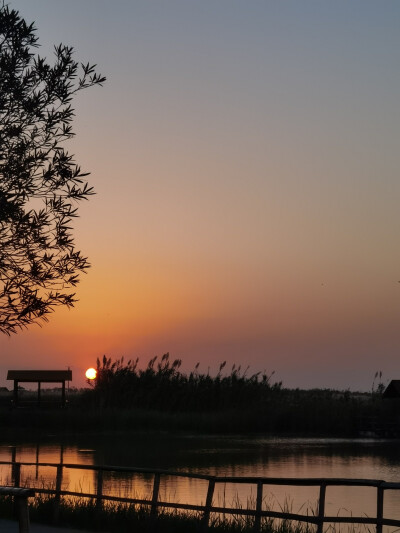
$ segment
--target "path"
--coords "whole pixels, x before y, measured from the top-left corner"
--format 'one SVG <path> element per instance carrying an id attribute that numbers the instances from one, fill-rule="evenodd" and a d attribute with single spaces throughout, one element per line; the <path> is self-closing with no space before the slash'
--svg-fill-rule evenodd
<path id="1" fill-rule="evenodd" d="M 30 528 L 30 533 L 90 533 L 85 530 L 81 530 L 43 525 L 35 524 L 31 523 Z M 18 522 L 9 520 L 4 520 L 0 519 L 0 529 L 1 533 L 18 533 Z"/>

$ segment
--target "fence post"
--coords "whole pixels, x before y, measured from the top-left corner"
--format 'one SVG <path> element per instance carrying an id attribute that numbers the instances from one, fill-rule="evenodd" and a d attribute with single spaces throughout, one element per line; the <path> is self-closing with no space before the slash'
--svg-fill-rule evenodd
<path id="1" fill-rule="evenodd" d="M 13 462 L 15 463 L 12 463 L 12 482 L 14 486 L 15 487 L 19 487 L 20 485 L 21 463 L 17 462 Z"/>
<path id="2" fill-rule="evenodd" d="M 54 503 L 53 522 L 56 523 L 59 521 L 60 502 L 61 496 L 62 483 L 63 471 L 63 466 L 64 465 L 61 464 L 57 465 L 56 483 Z"/>
<path id="3" fill-rule="evenodd" d="M 209 481 L 206 499 L 205 507 L 202 522 L 202 528 L 204 532 L 208 529 L 210 514 L 212 506 L 212 502 L 214 493 L 215 485 L 215 479 L 210 479 Z"/>
<path id="4" fill-rule="evenodd" d="M 16 504 L 18 509 L 19 531 L 21 533 L 29 533 L 30 525 L 29 519 L 28 500 L 28 496 L 21 496 L 16 498 Z"/>
<path id="5" fill-rule="evenodd" d="M 263 482 L 258 480 L 257 485 L 256 510 L 256 511 L 254 523 L 254 528 L 255 532 L 257 532 L 261 531 L 261 513 L 262 509 L 263 487 Z"/>
<path id="6" fill-rule="evenodd" d="M 100 469 L 97 472 L 97 479 L 96 500 L 96 510 L 97 512 L 101 511 L 103 498 L 102 499 L 103 483 L 103 471 L 104 470 Z"/>
<path id="7" fill-rule="evenodd" d="M 319 500 L 318 517 L 318 522 L 317 533 L 323 533 L 324 518 L 325 512 L 325 507 L 326 487 L 326 483 L 322 482 L 320 486 Z"/>
<path id="8" fill-rule="evenodd" d="M 17 462 L 13 462 L 15 463 L 12 463 L 12 484 L 16 487 L 20 487 L 20 479 L 21 467 L 21 463 Z M 14 519 L 17 519 L 19 515 L 18 499 L 14 497 L 13 512 Z"/>
<path id="9" fill-rule="evenodd" d="M 156 518 L 157 514 L 157 509 L 159 492 L 160 482 L 160 473 L 155 473 L 154 477 L 153 488 L 152 500 L 151 507 L 151 515 L 152 519 Z"/>
<path id="10" fill-rule="evenodd" d="M 383 508 L 384 494 L 384 490 L 382 486 L 378 486 L 377 489 L 377 514 L 376 533 L 382 533 Z"/>

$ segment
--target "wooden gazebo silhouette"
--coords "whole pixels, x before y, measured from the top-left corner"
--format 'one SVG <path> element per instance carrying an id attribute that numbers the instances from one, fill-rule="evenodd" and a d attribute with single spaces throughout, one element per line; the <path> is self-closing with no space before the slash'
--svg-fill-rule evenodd
<path id="1" fill-rule="evenodd" d="M 13 398 L 14 406 L 18 406 L 19 402 L 18 392 L 19 388 L 19 383 L 38 383 L 37 405 L 41 405 L 41 383 L 62 383 L 61 400 L 61 404 L 64 408 L 66 401 L 65 383 L 72 380 L 72 370 L 68 369 L 69 370 L 9 370 L 7 376 L 7 380 L 14 380 L 14 394 Z"/>
<path id="2" fill-rule="evenodd" d="M 392 380 L 386 388 L 382 396 L 384 398 L 396 399 L 400 398 L 400 380 Z"/>

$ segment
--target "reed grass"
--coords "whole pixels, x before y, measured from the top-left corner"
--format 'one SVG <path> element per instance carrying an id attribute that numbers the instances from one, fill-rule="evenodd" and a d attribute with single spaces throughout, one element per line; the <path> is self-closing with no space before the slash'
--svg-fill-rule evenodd
<path id="1" fill-rule="evenodd" d="M 101 508 L 97 507 L 94 499 L 74 497 L 60 499 L 56 525 L 99 532 L 116 533 L 130 533 L 134 531 L 138 533 L 203 533 L 202 514 L 193 511 L 187 512 L 175 510 L 159 509 L 157 516 L 152 516 L 149 507 L 138 505 L 114 502 L 105 502 Z M 224 515 L 212 513 L 210 519 L 208 531 L 218 533 L 254 533 L 254 518 L 240 515 Z M 303 522 L 285 519 L 262 518 L 260 533 L 316 533 L 316 526 Z M 33 523 L 54 524 L 55 499 L 47 495 L 38 495 L 30 504 L 30 518 Z M 324 533 L 372 533 L 375 529 L 363 524 L 325 524 Z M 13 502 L 11 497 L 0 498 L 0 514 L 2 518 L 13 519 Z M 292 506 L 288 500 L 283 505 L 281 512 L 293 512 Z M 241 503 L 236 499 L 233 506 L 240 509 Z"/>
<path id="2" fill-rule="evenodd" d="M 205 373 L 199 371 L 199 362 L 191 373 L 184 373 L 180 369 L 182 363 L 180 359 L 171 360 L 167 352 L 158 362 L 157 357 L 152 358 L 144 369 L 139 368 L 139 359 L 125 363 L 123 358 L 113 361 L 105 356 L 101 360 L 97 359 L 97 376 L 92 394 L 88 394 L 88 398 L 98 406 L 123 408 L 130 407 L 152 409 L 175 412 L 203 412 L 237 408 L 244 405 L 249 406 L 264 402 L 281 388 L 282 383 L 272 383 L 273 373 L 269 374 L 265 372 L 248 375 L 249 368 L 242 370 L 240 366 L 233 365 L 230 372 L 226 372 L 226 362 L 221 363 L 216 376 L 211 376 L 209 370 Z"/>
<path id="3" fill-rule="evenodd" d="M 168 353 L 159 360 L 152 358 L 144 369 L 139 369 L 138 360 L 125 362 L 121 359 L 113 361 L 105 356 L 97 362 L 98 376 L 93 388 L 70 394 L 68 409 L 30 407 L 28 413 L 24 409 L 9 410 L 11 395 L 3 398 L 0 404 L 0 428 L 5 436 L 9 433 L 15 434 L 21 428 L 38 431 L 48 430 L 54 433 L 96 433 L 135 430 L 152 430 L 185 431 L 205 433 L 260 433 L 278 435 L 326 436 L 354 437 L 358 435 L 361 422 L 364 418 L 374 417 L 383 422 L 392 420 L 398 406 L 384 401 L 374 390 L 369 393 L 354 393 L 324 389 L 305 390 L 284 388 L 281 382 L 273 382 L 273 373 L 260 373 L 250 374 L 248 369 L 233 366 L 229 371 L 223 362 L 213 377 L 209 371 L 201 373 L 198 364 L 192 372 L 185 373 L 180 370 L 181 360 L 171 360 Z"/>
<path id="4" fill-rule="evenodd" d="M 203 531 L 202 520 L 202 515 L 195 512 L 183 512 L 160 509 L 156 517 L 152 516 L 148 506 L 118 503 L 105 503 L 101 509 L 96 507 L 95 501 L 87 498 L 62 498 L 59 505 L 57 525 L 94 531 L 106 531 L 110 533 L 130 533 L 134 531 L 138 533 L 198 533 Z M 219 515 L 211 515 L 208 531 L 219 533 L 254 533 L 254 519 L 249 517 L 237 516 L 224 517 Z M 54 524 L 54 499 L 44 495 L 38 495 L 30 505 L 30 518 L 33 523 Z M 271 519 L 264 519 L 261 525 L 261 533 L 314 533 L 314 527 L 304 523 L 293 523 L 287 520 L 275 521 Z M 0 513 L 3 518 L 13 519 L 13 503 L 10 497 L 0 499 Z"/>
<path id="5" fill-rule="evenodd" d="M 352 394 L 348 391 L 338 391 L 319 389 L 305 391 L 285 389 L 280 382 L 273 382 L 274 372 L 249 374 L 249 367 L 244 370 L 234 365 L 227 371 L 226 362 L 221 363 L 215 376 L 199 371 L 199 364 L 188 374 L 181 372 L 181 359 L 171 360 L 167 352 L 158 362 L 156 357 L 150 360 L 145 370 L 138 367 L 138 360 L 125 362 L 121 359 L 114 361 L 104 356 L 102 360 L 97 360 L 97 378 L 93 390 L 86 392 L 85 403 L 104 413 L 114 411 L 118 419 L 118 412 L 124 412 L 127 417 L 134 410 L 137 418 L 144 409 L 150 416 L 162 413 L 169 427 L 180 429 L 196 429 L 203 431 L 284 433 L 332 435 L 356 435 L 362 417 L 375 416 L 384 417 L 388 415 L 382 404 L 381 396 L 374 393 L 361 395 Z M 162 420 L 158 421 L 163 428 Z"/>

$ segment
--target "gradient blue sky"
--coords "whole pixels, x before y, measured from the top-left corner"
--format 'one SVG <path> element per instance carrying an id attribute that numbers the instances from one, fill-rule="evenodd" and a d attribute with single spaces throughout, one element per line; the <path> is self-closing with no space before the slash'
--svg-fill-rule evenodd
<path id="1" fill-rule="evenodd" d="M 220 363 L 250 365 L 251 371 L 272 370 L 285 386 L 370 389 L 375 372 L 382 369 L 385 379 L 400 378 L 400 251 L 399 170 L 400 154 L 400 3 L 396 1 L 322 1 L 145 0 L 12 0 L 9 4 L 37 26 L 42 55 L 50 56 L 53 43 L 73 44 L 78 59 L 97 63 L 108 84 L 81 94 L 76 102 L 75 139 L 70 146 L 82 168 L 89 170 L 98 195 L 82 207 L 76 230 L 77 242 L 94 266 L 78 287 L 79 302 L 73 311 L 58 310 L 44 328 L 33 327 L 10 338 L 0 337 L 1 375 L 9 368 L 74 368 L 74 385 L 82 385 L 82 371 L 104 353 L 112 357 L 139 357 L 144 365 L 150 357 L 168 351 L 190 369 L 200 360 L 200 370 L 216 370 Z"/>

